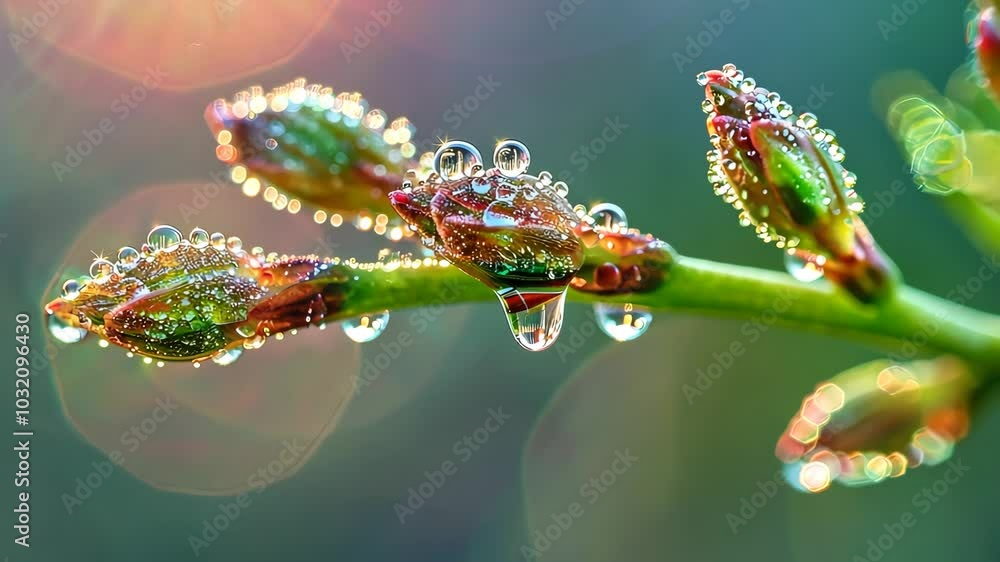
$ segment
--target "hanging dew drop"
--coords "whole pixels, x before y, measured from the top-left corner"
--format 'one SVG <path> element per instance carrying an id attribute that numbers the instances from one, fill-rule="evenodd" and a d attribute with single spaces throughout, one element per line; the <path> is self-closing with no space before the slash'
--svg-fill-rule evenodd
<path id="1" fill-rule="evenodd" d="M 153 228 L 149 233 L 147 239 L 147 244 L 152 248 L 165 250 L 180 244 L 183 238 L 179 230 L 170 225 L 160 225 Z"/>
<path id="2" fill-rule="evenodd" d="M 627 230 L 628 226 L 627 219 L 624 210 L 620 207 L 611 203 L 601 203 L 591 208 L 588 214 L 594 221 L 595 227 L 606 230 L 610 232 L 617 232 Z"/>
<path id="3" fill-rule="evenodd" d="M 636 307 L 631 304 L 621 305 L 599 303 L 594 305 L 593 309 L 599 328 L 609 337 L 619 342 L 626 342 L 635 340 L 645 333 L 652 321 L 652 313 L 644 307 Z"/>
<path id="4" fill-rule="evenodd" d="M 88 334 L 87 330 L 81 327 L 71 319 L 56 314 L 48 315 L 48 330 L 53 337 L 60 342 L 69 344 L 81 342 Z"/>
<path id="5" fill-rule="evenodd" d="M 809 283 L 816 281 L 823 277 L 823 270 L 815 264 L 801 259 L 793 254 L 786 254 L 784 259 L 786 271 L 797 280 L 802 282 Z"/>
<path id="6" fill-rule="evenodd" d="M 505 140 L 497 144 L 494 152 L 493 159 L 494 165 L 505 177 L 515 178 L 526 172 L 530 163 L 530 154 L 528 148 L 522 143 L 516 140 Z"/>
<path id="7" fill-rule="evenodd" d="M 463 141 L 449 141 L 440 147 L 434 155 L 434 171 L 443 179 L 447 181 L 472 176 L 476 166 L 482 167 L 482 156 L 476 147 L 470 143 Z"/>
<path id="8" fill-rule="evenodd" d="M 386 330 L 390 316 L 389 311 L 385 311 L 381 313 L 363 315 L 359 317 L 343 321 L 341 324 L 343 330 L 349 339 L 358 343 L 365 343 L 373 341 L 378 337 Z"/>
<path id="9" fill-rule="evenodd" d="M 239 237 L 235 236 L 230 236 L 226 241 L 226 246 L 231 252 L 236 253 L 241 252 L 243 243 Z"/>
<path id="10" fill-rule="evenodd" d="M 210 242 L 210 238 L 209 234 L 206 230 L 199 228 L 195 228 L 190 233 L 188 239 L 193 245 L 199 248 L 206 247 Z"/>
<path id="11" fill-rule="evenodd" d="M 528 351 L 542 351 L 554 344 L 558 337 L 563 323 L 566 294 L 566 287 L 558 289 L 522 290 L 510 288 L 501 290 L 496 293 L 504 307 L 512 334 L 519 345 Z"/>
<path id="12" fill-rule="evenodd" d="M 225 235 L 219 232 L 216 232 L 210 235 L 210 244 L 215 248 L 220 250 L 225 248 L 226 244 L 226 239 Z"/>
<path id="13" fill-rule="evenodd" d="M 231 349 L 227 349 L 221 350 L 212 356 L 212 361 L 217 364 L 223 366 L 230 365 L 240 358 L 243 353 L 243 350 L 239 348 L 235 348 Z"/>

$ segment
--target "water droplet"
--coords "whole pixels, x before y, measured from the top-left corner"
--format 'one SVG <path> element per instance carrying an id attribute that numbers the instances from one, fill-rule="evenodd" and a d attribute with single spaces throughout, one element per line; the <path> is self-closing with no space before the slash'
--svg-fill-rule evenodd
<path id="1" fill-rule="evenodd" d="M 501 174 L 507 177 L 515 178 L 526 172 L 530 163 L 530 154 L 527 147 L 522 143 L 516 140 L 504 140 L 497 144 L 494 153 L 493 158 L 494 166 L 500 170 Z"/>
<path id="2" fill-rule="evenodd" d="M 118 273 L 115 267 L 108 259 L 99 258 L 94 260 L 90 267 L 90 276 L 96 280 L 105 279 L 114 273 Z"/>
<path id="3" fill-rule="evenodd" d="M 741 92 L 746 93 L 750 93 L 754 91 L 756 87 L 756 81 L 752 78 L 747 77 L 740 84 L 740 88 Z"/>
<path id="4" fill-rule="evenodd" d="M 706 73 L 702 72 L 697 75 L 696 78 L 698 85 L 703 86 L 707 85 L 709 81 L 709 79 Z"/>
<path id="5" fill-rule="evenodd" d="M 706 99 L 701 102 L 701 109 L 705 114 L 709 114 L 713 112 L 715 107 L 711 100 Z"/>
<path id="6" fill-rule="evenodd" d="M 56 314 L 48 315 L 48 329 L 52 336 L 57 340 L 63 343 L 77 343 L 83 340 L 88 334 L 87 330 L 81 327 L 71 319 Z"/>
<path id="7" fill-rule="evenodd" d="M 367 128 L 375 130 L 381 130 L 384 126 L 387 120 L 387 115 L 382 109 L 374 109 L 369 111 L 365 117 L 363 123 Z"/>
<path id="8" fill-rule="evenodd" d="M 359 317 L 343 321 L 341 325 L 344 332 L 352 341 L 359 343 L 366 343 L 374 340 L 386 330 L 390 316 L 389 311 L 385 311 L 380 313 L 363 315 Z"/>
<path id="9" fill-rule="evenodd" d="M 233 348 L 231 349 L 227 349 L 221 350 L 212 356 L 212 361 L 217 364 L 224 366 L 232 364 L 243 354 L 243 350 L 239 348 Z"/>
<path id="10" fill-rule="evenodd" d="M 569 185 L 562 181 L 558 181 L 553 184 L 553 188 L 559 196 L 564 198 L 568 196 L 569 190 Z"/>
<path id="11" fill-rule="evenodd" d="M 467 177 L 473 175 L 473 167 L 482 165 L 482 157 L 477 148 L 470 143 L 463 141 L 449 141 L 440 147 L 434 155 L 434 170 L 441 178 L 447 181 Z"/>
<path id="12" fill-rule="evenodd" d="M 798 118 L 797 125 L 808 130 L 810 130 L 818 126 L 818 119 L 816 115 L 810 112 L 806 112 L 801 114 Z"/>
<path id="13" fill-rule="evenodd" d="M 206 230 L 199 228 L 195 228 L 190 233 L 188 238 L 191 243 L 200 248 L 205 247 L 210 243 L 210 236 Z"/>
<path id="14" fill-rule="evenodd" d="M 593 309 L 599 328 L 607 335 L 616 341 L 623 342 L 631 341 L 636 339 L 646 332 L 652 320 L 652 313 L 643 307 L 636 307 L 631 304 L 619 305 L 599 303 L 594 305 Z"/>
<path id="15" fill-rule="evenodd" d="M 166 249 L 179 244 L 182 239 L 181 232 L 172 226 L 166 225 L 160 225 L 153 228 L 149 233 L 147 239 L 148 245 L 154 249 Z"/>
<path id="16" fill-rule="evenodd" d="M 117 257 L 117 266 L 120 270 L 125 271 L 129 270 L 137 264 L 140 257 L 139 253 L 134 247 L 126 246 L 119 249 Z"/>
<path id="17" fill-rule="evenodd" d="M 813 282 L 823 277 L 823 270 L 815 264 L 804 260 L 792 254 L 786 254 L 784 259 L 786 271 L 799 281 L 807 283 Z"/>
<path id="18" fill-rule="evenodd" d="M 504 200 L 498 200 L 490 204 L 484 211 L 482 220 L 485 227 L 502 228 L 517 226 L 516 219 L 514 218 L 515 208 L 511 202 Z"/>
<path id="19" fill-rule="evenodd" d="M 508 322 L 516 341 L 525 349 L 531 351 L 542 351 L 551 346 L 558 337 L 563 323 L 566 292 L 566 287 L 559 289 L 521 290 L 510 288 L 497 291 L 497 295 L 500 299 L 507 314 Z"/>
<path id="20" fill-rule="evenodd" d="M 242 240 L 236 236 L 232 236 L 227 239 L 226 243 L 226 247 L 232 252 L 236 253 L 242 251 Z"/>
<path id="21" fill-rule="evenodd" d="M 73 300 L 79 296 L 81 286 L 76 279 L 70 279 L 65 282 L 62 287 L 62 298 L 68 300 Z"/>
<path id="22" fill-rule="evenodd" d="M 609 203 L 603 203 L 593 206 L 587 215 L 594 219 L 595 226 L 611 232 L 625 231 L 628 227 L 627 219 L 623 209 L 615 204 Z"/>
<path id="23" fill-rule="evenodd" d="M 225 235 L 219 232 L 214 232 L 210 237 L 210 242 L 213 247 L 217 249 L 221 249 L 225 248 L 226 242 Z"/>
<path id="24" fill-rule="evenodd" d="M 276 139 L 272 138 L 267 138 L 264 143 L 265 147 L 269 150 L 274 150 L 278 147 L 278 143 Z"/>

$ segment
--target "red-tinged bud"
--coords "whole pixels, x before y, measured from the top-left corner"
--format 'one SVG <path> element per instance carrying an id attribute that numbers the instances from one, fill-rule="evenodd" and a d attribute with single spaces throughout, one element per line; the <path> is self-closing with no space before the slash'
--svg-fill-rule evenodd
<path id="1" fill-rule="evenodd" d="M 833 132 L 819 127 L 818 118 L 811 113 L 804 113 L 793 119 L 793 108 L 776 93 L 757 86 L 756 82 L 730 64 L 721 71 L 709 71 L 698 76 L 698 83 L 705 86 L 706 96 L 702 109 L 709 114 L 707 126 L 713 148 L 708 154 L 709 178 L 717 194 L 740 211 L 740 224 L 753 227 L 760 238 L 821 269 L 831 281 L 840 285 L 865 302 L 876 300 L 890 288 L 893 275 L 891 267 L 881 255 L 860 218 L 864 206 L 854 189 L 856 177 L 841 166 L 845 155 Z"/>

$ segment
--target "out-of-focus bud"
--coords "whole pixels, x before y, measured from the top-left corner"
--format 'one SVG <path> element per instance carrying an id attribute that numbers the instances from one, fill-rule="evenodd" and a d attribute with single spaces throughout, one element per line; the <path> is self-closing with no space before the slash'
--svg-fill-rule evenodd
<path id="1" fill-rule="evenodd" d="M 757 86 L 755 81 L 731 64 L 721 69 L 700 74 L 697 81 L 707 89 L 702 108 L 708 115 L 707 128 L 713 148 L 708 154 L 709 176 L 716 193 L 740 211 L 740 224 L 753 227 L 758 236 L 822 271 L 829 280 L 840 285 L 865 302 L 876 300 L 890 289 L 894 274 L 891 266 L 881 254 L 859 216 L 864 207 L 854 188 L 857 178 L 841 166 L 845 154 L 832 131 L 821 128 L 815 115 L 806 112 L 794 118 L 793 108 L 776 93 Z"/>
<path id="2" fill-rule="evenodd" d="M 334 94 L 333 89 L 299 79 L 267 92 L 256 86 L 237 93 L 232 100 L 216 100 L 206 108 L 205 118 L 217 142 L 216 157 L 230 166 L 231 181 L 241 185 L 245 195 L 262 198 L 276 209 L 297 213 L 304 204 L 311 206 L 317 223 L 328 219 L 337 227 L 345 218 L 392 213 L 386 195 L 400 185 L 404 171 L 410 168 L 421 169 L 415 157 L 414 128 L 404 116 L 390 121 L 383 110 L 372 108 L 361 94 L 348 92 Z"/>
<path id="3" fill-rule="evenodd" d="M 977 20 L 973 23 L 971 37 L 979 67 L 995 97 L 1000 99 L 1000 20 L 998 20 L 997 7 L 991 2 L 983 2 L 985 5 L 979 13 Z"/>
<path id="4" fill-rule="evenodd" d="M 801 490 L 815 493 L 825 490 L 834 481 L 850 486 L 870 485 L 905 474 L 907 470 L 924 464 L 935 465 L 948 459 L 956 442 L 967 434 L 969 419 L 968 404 L 973 382 L 966 365 L 957 359 L 944 357 L 931 361 L 922 361 L 901 365 L 886 361 L 871 362 L 846 371 L 823 383 L 806 398 L 777 443 L 776 456 L 786 464 L 789 481 Z"/>

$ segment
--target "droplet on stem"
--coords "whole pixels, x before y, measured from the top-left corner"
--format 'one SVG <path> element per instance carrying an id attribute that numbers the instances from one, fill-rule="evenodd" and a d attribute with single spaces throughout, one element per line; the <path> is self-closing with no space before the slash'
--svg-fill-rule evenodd
<path id="1" fill-rule="evenodd" d="M 793 254 L 785 253 L 784 263 L 786 271 L 797 280 L 802 282 L 809 283 L 816 281 L 823 277 L 823 272 L 822 268 L 811 262 L 806 261 Z"/>
<path id="2" fill-rule="evenodd" d="M 385 311 L 380 313 L 363 315 L 356 318 L 345 320 L 341 323 L 342 329 L 349 339 L 358 343 L 365 343 L 373 341 L 378 337 L 386 330 L 390 316 L 389 311 Z"/>
<path id="3" fill-rule="evenodd" d="M 598 303 L 593 307 L 598 326 L 606 335 L 619 342 L 633 341 L 645 333 L 652 321 L 652 313 L 644 307 L 637 307 L 630 304 L 621 305 Z"/>

